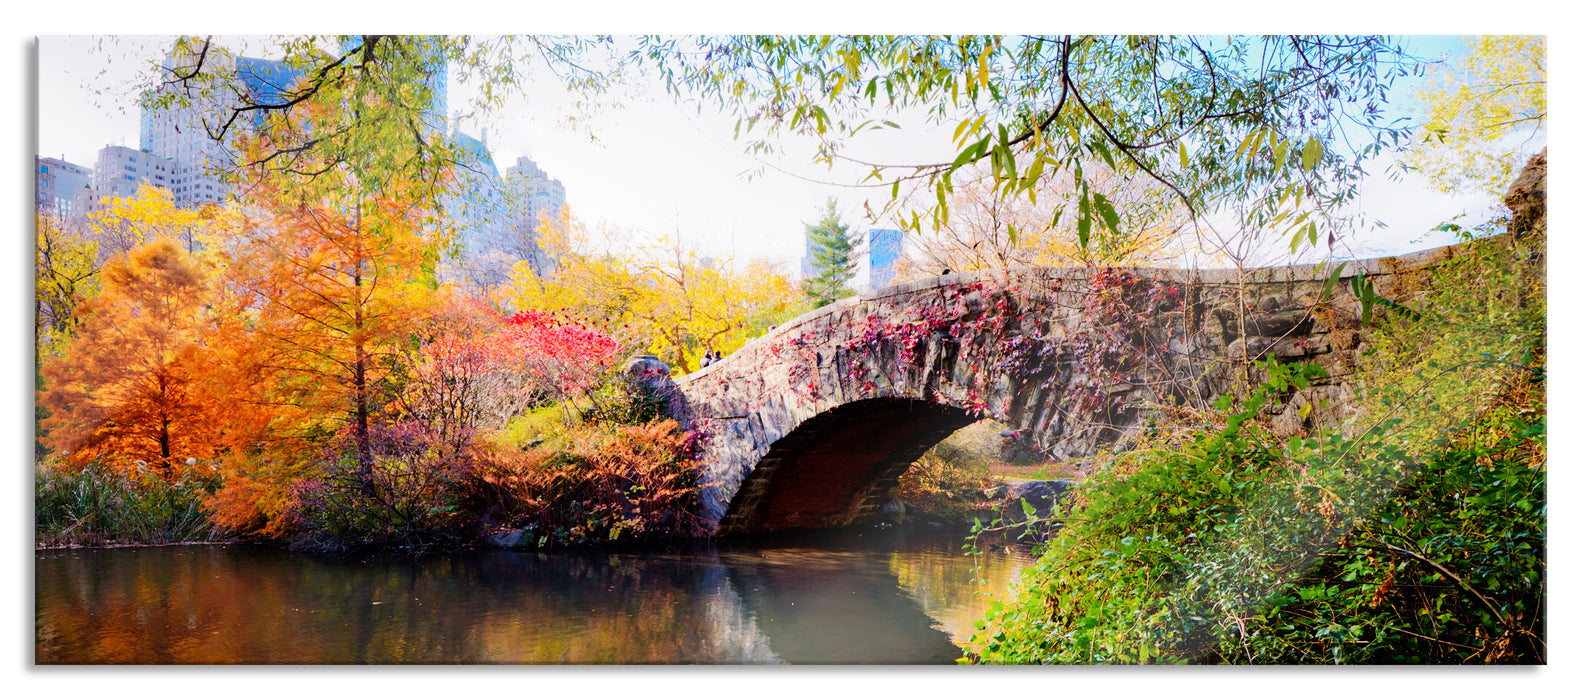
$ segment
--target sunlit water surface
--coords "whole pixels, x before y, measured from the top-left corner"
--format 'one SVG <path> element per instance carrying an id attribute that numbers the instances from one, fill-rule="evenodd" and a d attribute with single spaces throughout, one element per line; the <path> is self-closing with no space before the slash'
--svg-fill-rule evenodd
<path id="1" fill-rule="evenodd" d="M 991 598 L 1007 590 L 1027 560 L 1021 551 L 1001 551 L 974 557 L 963 555 L 959 539 L 910 538 L 871 529 L 761 542 L 697 546 L 683 551 L 538 553 L 479 551 L 440 555 L 339 560 L 242 545 L 220 545 L 43 551 L 36 554 L 35 661 L 41 664 L 439 664 L 478 663 L 577 664 L 953 664 Z"/>

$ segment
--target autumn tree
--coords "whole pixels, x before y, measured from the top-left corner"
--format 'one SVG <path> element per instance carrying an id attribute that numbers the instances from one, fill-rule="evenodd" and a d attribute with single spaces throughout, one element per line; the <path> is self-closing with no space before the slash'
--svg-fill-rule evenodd
<path id="1" fill-rule="evenodd" d="M 773 325 L 805 309 L 801 294 L 781 272 L 764 262 L 751 262 L 738 272 L 729 260 L 705 260 L 674 237 L 637 245 L 606 231 L 602 245 L 594 242 L 588 228 L 579 226 L 563 232 L 570 237 L 561 242 L 557 233 L 547 237 L 546 251 L 552 255 L 552 274 L 540 277 L 525 263 L 519 263 L 506 287 L 506 301 L 512 308 L 569 313 L 593 322 L 612 333 L 619 343 L 649 351 L 683 373 L 695 369 L 707 350 L 730 352 Z"/>
<path id="2" fill-rule="evenodd" d="M 417 342 L 407 345 L 402 365 L 406 374 L 399 399 L 398 420 L 415 420 L 426 426 L 447 449 L 458 452 L 479 432 L 502 429 L 511 418 L 544 401 L 570 401 L 596 385 L 622 356 L 622 344 L 594 325 L 565 313 L 551 313 L 529 309 L 505 316 L 481 299 L 444 293 L 412 327 Z"/>
<path id="3" fill-rule="evenodd" d="M 732 349 L 739 347 L 752 337 L 761 335 L 776 326 L 812 308 L 810 302 L 798 296 L 782 264 L 763 258 L 748 259 L 739 272 L 733 272 L 729 278 L 729 285 L 734 287 L 742 305 L 739 310 L 742 320 L 737 326 L 740 334 L 715 347 L 728 346 Z"/>
<path id="4" fill-rule="evenodd" d="M 508 281 L 500 290 L 499 301 L 502 307 L 512 310 L 534 309 L 555 312 L 563 311 L 608 325 L 629 321 L 633 299 L 629 291 L 636 285 L 634 268 L 628 264 L 636 247 L 628 235 L 606 224 L 594 229 L 567 208 L 558 216 L 539 223 L 537 235 L 546 262 L 543 266 L 524 259 L 514 265 Z"/>
<path id="5" fill-rule="evenodd" d="M 375 497 L 392 468 L 378 452 L 382 441 L 410 426 L 386 424 L 401 419 L 403 393 L 416 374 L 408 365 L 416 331 L 436 286 L 436 264 L 454 232 L 434 213 L 466 160 L 445 131 L 447 76 L 483 83 L 482 107 L 498 106 L 534 61 L 567 67 L 591 81 L 598 77 L 570 63 L 583 39 L 368 36 L 293 36 L 267 39 L 278 64 L 241 61 L 212 38 L 182 38 L 144 86 L 143 108 L 196 107 L 206 134 L 226 144 L 235 166 L 227 174 L 248 204 L 253 222 L 215 248 L 226 272 L 215 350 L 227 359 L 222 387 L 239 408 L 226 418 L 240 450 L 225 464 L 234 466 L 221 502 L 226 522 L 256 524 L 258 511 L 278 524 L 306 478 L 329 475 Z M 341 457 L 350 457 L 350 471 L 338 473 Z M 397 462 L 411 456 L 396 450 Z"/>
<path id="6" fill-rule="evenodd" d="M 849 231 L 849 225 L 841 221 L 834 197 L 826 201 L 819 220 L 814 223 L 805 223 L 805 235 L 812 276 L 802 281 L 802 290 L 813 302 L 814 306 L 822 306 L 855 293 L 848 286 L 856 274 L 861 245 L 860 239 L 855 239 Z"/>
<path id="7" fill-rule="evenodd" d="M 314 202 L 273 190 L 254 213 L 257 219 L 229 244 L 224 255 L 227 273 L 215 343 L 223 365 L 217 372 L 231 408 L 224 417 L 237 449 L 225 462 L 226 484 L 213 498 L 217 522 L 232 529 L 284 536 L 300 525 L 300 504 L 311 486 L 323 479 L 378 500 L 389 483 L 405 483 L 401 466 L 383 461 L 391 455 L 450 473 L 454 448 L 432 461 L 425 451 L 409 452 L 413 439 L 454 447 L 468 433 L 442 415 L 405 413 L 401 403 L 414 375 L 430 368 L 411 365 L 412 349 L 432 301 L 432 268 L 437 249 L 423 235 L 428 213 L 394 191 L 360 200 L 352 188 L 340 196 L 326 194 Z M 415 482 L 428 483 L 435 474 L 414 474 Z M 412 433 L 420 424 L 441 429 Z"/>
<path id="8" fill-rule="evenodd" d="M 443 449 L 455 454 L 466 447 L 491 414 L 503 414 L 492 427 L 499 428 L 515 411 L 511 401 L 512 388 L 504 385 L 492 359 L 489 338 L 499 325 L 499 314 L 487 303 L 471 297 L 443 292 L 412 326 L 416 342 L 397 345 L 403 356 L 399 363 L 406 375 L 396 396 L 395 420 L 414 421 L 423 426 Z"/>
<path id="9" fill-rule="evenodd" d="M 177 206 L 170 191 L 164 188 L 145 184 L 139 186 L 134 196 L 110 198 L 101 209 L 87 214 L 89 234 L 97 244 L 102 261 L 121 255 L 146 242 L 161 239 L 176 241 L 189 253 L 196 253 L 206 245 L 206 219 L 213 214 L 195 209 L 185 209 Z"/>
<path id="10" fill-rule="evenodd" d="M 632 288 L 633 315 L 653 338 L 650 350 L 684 374 L 698 368 L 702 355 L 709 350 L 728 353 L 806 308 L 801 295 L 784 275 L 763 262 L 749 263 L 742 272 L 732 269 L 733 261 L 724 258 L 706 262 L 673 239 L 654 247 L 637 262 L 639 286 Z"/>
<path id="11" fill-rule="evenodd" d="M 515 313 L 503 320 L 502 327 L 482 339 L 487 344 L 491 361 L 510 379 L 509 385 L 516 389 L 518 398 L 529 404 L 543 398 L 564 402 L 574 402 L 577 396 L 596 386 L 614 364 L 622 358 L 623 346 L 612 336 L 591 323 L 564 313 L 555 314 L 529 309 Z"/>
<path id="12" fill-rule="evenodd" d="M 1540 140 L 1547 123 L 1547 44 L 1544 36 L 1482 36 L 1467 38 L 1465 54 L 1446 64 L 1436 65 L 1430 71 L 1431 83 L 1414 94 L 1425 115 L 1425 122 L 1403 160 L 1425 174 L 1435 186 L 1446 192 L 1469 190 L 1500 197 L 1513 178 L 1514 168 L 1536 149 L 1532 144 Z"/>
<path id="13" fill-rule="evenodd" d="M 70 234 L 58 219 L 38 212 L 35 216 L 35 347 L 40 357 L 54 353 L 57 346 L 69 337 L 77 321 L 74 311 L 97 292 L 99 285 L 98 247 L 96 242 Z"/>
<path id="14" fill-rule="evenodd" d="M 179 459 L 212 457 L 221 446 L 220 428 L 223 406 L 215 392 L 205 382 L 202 339 L 210 324 L 207 302 L 209 275 L 175 241 L 159 239 L 133 249 L 128 257 L 109 262 L 103 270 L 103 291 L 77 311 L 80 325 L 61 356 L 46 363 L 43 372 L 47 388 L 39 400 L 51 413 L 44 426 L 49 432 L 45 443 L 64 453 L 73 464 L 83 465 L 96 460 L 123 470 L 140 464 L 168 474 Z"/>
<path id="15" fill-rule="evenodd" d="M 245 400 L 269 402 L 279 414 L 270 427 L 278 440 L 315 442 L 344 428 L 351 435 L 358 463 L 367 469 L 373 461 L 368 430 L 392 397 L 401 346 L 429 300 L 436 249 L 423 235 L 431 214 L 392 186 L 377 197 L 356 198 L 357 189 L 348 185 L 348 192 L 308 202 L 281 192 L 256 192 L 267 206 L 254 226 L 232 245 L 228 265 L 236 305 L 228 310 L 224 332 L 236 334 L 236 365 L 251 370 L 264 395 Z"/>

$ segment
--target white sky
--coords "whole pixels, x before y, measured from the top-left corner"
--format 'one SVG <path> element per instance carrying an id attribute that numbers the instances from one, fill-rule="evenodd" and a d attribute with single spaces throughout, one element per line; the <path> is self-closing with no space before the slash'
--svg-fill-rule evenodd
<path id="1" fill-rule="evenodd" d="M 854 168 L 832 173 L 810 161 L 811 148 L 805 141 L 767 168 L 747 157 L 732 139 L 733 119 L 676 105 L 655 85 L 620 109 L 601 109 L 585 126 L 600 137 L 598 144 L 562 123 L 571 103 L 563 88 L 543 70 L 537 70 L 537 86 L 486 121 L 489 144 L 501 171 L 525 154 L 565 184 L 572 211 L 591 225 L 602 221 L 647 236 L 677 232 L 701 254 L 743 259 L 763 257 L 789 263 L 803 254 L 803 222 L 813 220 L 826 197 L 836 196 L 847 221 L 860 231 L 868 225 L 862 216 L 866 200 L 877 210 L 887 198 L 888 189 L 838 187 L 814 181 L 857 182 L 862 173 Z M 98 149 L 111 143 L 137 147 L 138 115 L 131 89 L 140 71 L 163 56 L 171 41 L 168 35 L 122 35 L 112 42 L 89 36 L 41 36 L 38 43 L 38 153 L 93 167 Z M 1433 193 L 1412 177 L 1397 183 L 1378 177 L 1365 188 L 1362 205 L 1371 217 L 1387 222 L 1389 230 L 1357 241 L 1353 249 L 1364 256 L 1400 253 L 1452 242 L 1449 234 L 1425 234 L 1434 226 L 1462 212 L 1482 209 L 1485 202 L 1474 198 L 1452 199 Z M 919 119 L 899 134 L 890 130 L 866 145 L 870 154 L 891 163 L 951 159 L 949 127 L 927 130 Z M 1455 39 L 1418 41 L 1415 50 L 1432 56 L 1458 47 Z M 453 114 L 471 94 L 453 83 L 449 97 Z M 479 137 L 482 125 L 469 122 L 463 130 Z M 1403 84 L 1395 97 L 1403 105 L 1409 91 Z M 742 174 L 757 168 L 764 173 L 750 181 Z M 245 55 L 265 55 L 256 42 Z"/>
<path id="2" fill-rule="evenodd" d="M 795 177 L 771 166 L 749 181 L 744 174 L 761 166 L 731 142 L 734 120 L 678 106 L 653 85 L 620 108 L 600 111 L 575 130 L 564 122 L 573 109 L 565 90 L 544 71 L 535 71 L 537 85 L 525 96 L 479 123 L 463 123 L 463 130 L 477 138 L 487 126 L 489 147 L 501 172 L 525 154 L 565 185 L 572 210 L 591 225 L 602 220 L 646 235 L 679 232 L 703 254 L 738 258 L 764 257 L 787 262 L 803 255 L 803 222 L 814 220 L 826 197 L 837 196 L 850 222 L 860 216 L 865 198 L 877 209 L 889 191 L 824 185 L 810 180 L 854 182 L 853 171 L 832 175 L 822 166 L 810 164 L 807 148 L 775 165 L 804 177 Z M 172 37 L 144 35 L 105 41 L 93 36 L 40 36 L 39 45 L 38 154 L 93 167 L 99 149 L 108 144 L 138 146 L 138 112 L 129 87 L 150 62 L 157 63 L 168 49 Z M 881 155 L 901 158 L 949 147 L 948 133 L 907 131 L 903 137 L 886 137 L 879 146 L 906 141 Z M 453 114 L 472 95 L 452 81 L 449 98 Z M 262 50 L 244 51 L 246 55 L 265 55 Z M 585 135 L 590 131 L 599 137 L 596 143 Z"/>

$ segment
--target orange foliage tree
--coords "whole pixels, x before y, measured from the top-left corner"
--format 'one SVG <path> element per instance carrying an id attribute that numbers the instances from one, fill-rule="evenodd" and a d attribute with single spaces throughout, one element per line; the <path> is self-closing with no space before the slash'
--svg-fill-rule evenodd
<path id="1" fill-rule="evenodd" d="M 227 269 L 215 340 L 231 409 L 226 417 L 237 448 L 226 462 L 226 485 L 215 496 L 216 521 L 232 529 L 249 530 L 267 523 L 276 535 L 298 484 L 323 472 L 325 454 L 349 447 L 355 478 L 371 478 L 375 463 L 374 433 L 391 412 L 404 375 L 403 352 L 430 303 L 435 248 L 425 235 L 431 215 L 393 185 L 376 197 L 358 198 L 355 184 L 342 181 L 342 189 L 274 188 L 268 182 L 254 187 L 255 219 L 238 231 L 219 254 Z"/>
<path id="2" fill-rule="evenodd" d="M 178 460 L 211 458 L 221 446 L 219 396 L 202 382 L 205 376 L 201 338 L 211 319 L 207 310 L 208 274 L 176 242 L 162 238 L 133 249 L 128 257 L 112 261 L 103 268 L 103 291 L 78 309 L 80 325 L 61 356 L 51 359 L 42 369 L 47 388 L 38 399 L 52 414 L 43 424 L 49 432 L 45 444 L 67 453 L 70 462 L 79 466 L 98 459 L 115 468 L 130 469 L 141 463 L 167 475 Z"/>
<path id="3" fill-rule="evenodd" d="M 406 372 L 401 392 L 396 397 L 396 419 L 419 422 L 434 436 L 442 448 L 454 454 L 466 446 L 480 427 L 503 425 L 515 407 L 492 359 L 488 338 L 498 327 L 500 315 L 492 306 L 474 297 L 442 291 L 428 311 L 412 325 L 415 342 L 404 345 L 400 364 Z"/>
<path id="4" fill-rule="evenodd" d="M 253 394 L 236 400 L 269 406 L 272 413 L 260 442 L 282 448 L 277 453 L 316 444 L 343 430 L 351 435 L 361 469 L 370 467 L 369 425 L 393 398 L 402 346 L 429 304 L 435 250 L 424 235 L 431 214 L 394 188 L 367 200 L 324 198 L 316 201 L 260 187 L 254 195 L 267 205 L 258 221 L 227 252 L 231 301 L 221 333 L 231 337 L 234 366 L 248 376 L 242 383 Z M 287 461 L 300 460 L 304 455 L 276 454 Z"/>
<path id="5" fill-rule="evenodd" d="M 267 130 L 239 140 L 244 167 L 236 174 L 252 220 L 216 247 L 226 270 L 216 343 L 225 359 L 225 382 L 236 410 L 229 416 L 238 447 L 226 462 L 227 486 L 215 497 L 221 523 L 256 523 L 261 516 L 277 526 L 302 482 L 334 472 L 365 492 L 373 489 L 380 436 L 400 415 L 399 398 L 410 375 L 405 360 L 437 287 L 434 273 L 451 230 L 435 215 L 434 204 L 449 172 L 438 150 L 410 159 L 415 144 L 438 138 L 429 124 L 395 116 L 411 105 L 425 103 L 428 85 L 398 76 L 380 79 L 366 71 L 351 71 L 306 91 L 271 116 Z"/>

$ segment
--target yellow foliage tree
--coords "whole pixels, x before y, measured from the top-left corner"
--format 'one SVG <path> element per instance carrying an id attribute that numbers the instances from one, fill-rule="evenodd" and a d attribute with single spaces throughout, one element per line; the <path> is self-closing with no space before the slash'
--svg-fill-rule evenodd
<path id="1" fill-rule="evenodd" d="M 185 209 L 176 206 L 171 193 L 165 189 L 144 184 L 139 187 L 135 196 L 112 198 L 104 208 L 87 214 L 90 235 L 98 244 L 101 260 L 124 254 L 148 241 L 166 239 L 177 242 L 190 254 L 195 253 L 206 246 L 209 239 L 205 234 L 205 220 L 213 215 L 213 210 Z"/>
<path id="2" fill-rule="evenodd" d="M 772 326 L 806 309 L 803 295 L 787 277 L 765 261 L 752 261 L 739 270 L 732 269 L 732 261 L 703 259 L 673 238 L 646 245 L 625 245 L 618 238 L 606 237 L 606 250 L 596 251 L 588 228 L 567 213 L 559 222 L 541 229 L 540 239 L 554 271 L 540 278 L 527 263 L 518 263 L 505 287 L 505 303 L 515 308 L 570 312 L 601 324 L 622 342 L 644 349 L 670 364 L 679 374 L 695 370 L 705 351 L 731 352 Z"/>
<path id="3" fill-rule="evenodd" d="M 1421 171 L 1436 186 L 1445 192 L 1464 191 L 1486 193 L 1498 197 L 1513 178 L 1514 169 L 1540 145 L 1535 145 L 1547 122 L 1547 69 L 1546 38 L 1542 36 L 1483 36 L 1467 38 L 1467 54 L 1431 71 L 1432 85 L 1417 91 L 1416 98 L 1427 118 L 1419 137 L 1403 157 L 1406 164 Z"/>
<path id="4" fill-rule="evenodd" d="M 36 323 L 35 334 L 36 348 L 40 357 L 54 354 L 69 335 L 76 322 L 74 313 L 78 306 L 96 293 L 99 286 L 98 246 L 95 241 L 72 235 L 53 217 L 38 212 L 35 216 L 35 303 Z"/>
<path id="5" fill-rule="evenodd" d="M 532 260 L 523 260 L 515 264 L 506 284 L 497 290 L 499 295 L 494 301 L 507 308 L 564 311 L 602 323 L 621 323 L 629 314 L 630 299 L 618 291 L 634 287 L 633 273 L 613 251 L 623 247 L 620 234 L 610 230 L 595 232 L 565 207 L 557 217 L 541 222 L 538 231 L 538 244 L 545 258 L 543 274 L 538 273 Z"/>
<path id="6" fill-rule="evenodd" d="M 675 240 L 666 240 L 648 250 L 636 262 L 638 284 L 631 289 L 632 315 L 652 338 L 649 350 L 684 374 L 697 368 L 704 353 L 711 350 L 727 354 L 808 306 L 802 291 L 764 261 L 753 261 L 741 271 L 731 270 L 731 260 L 703 261 Z"/>

